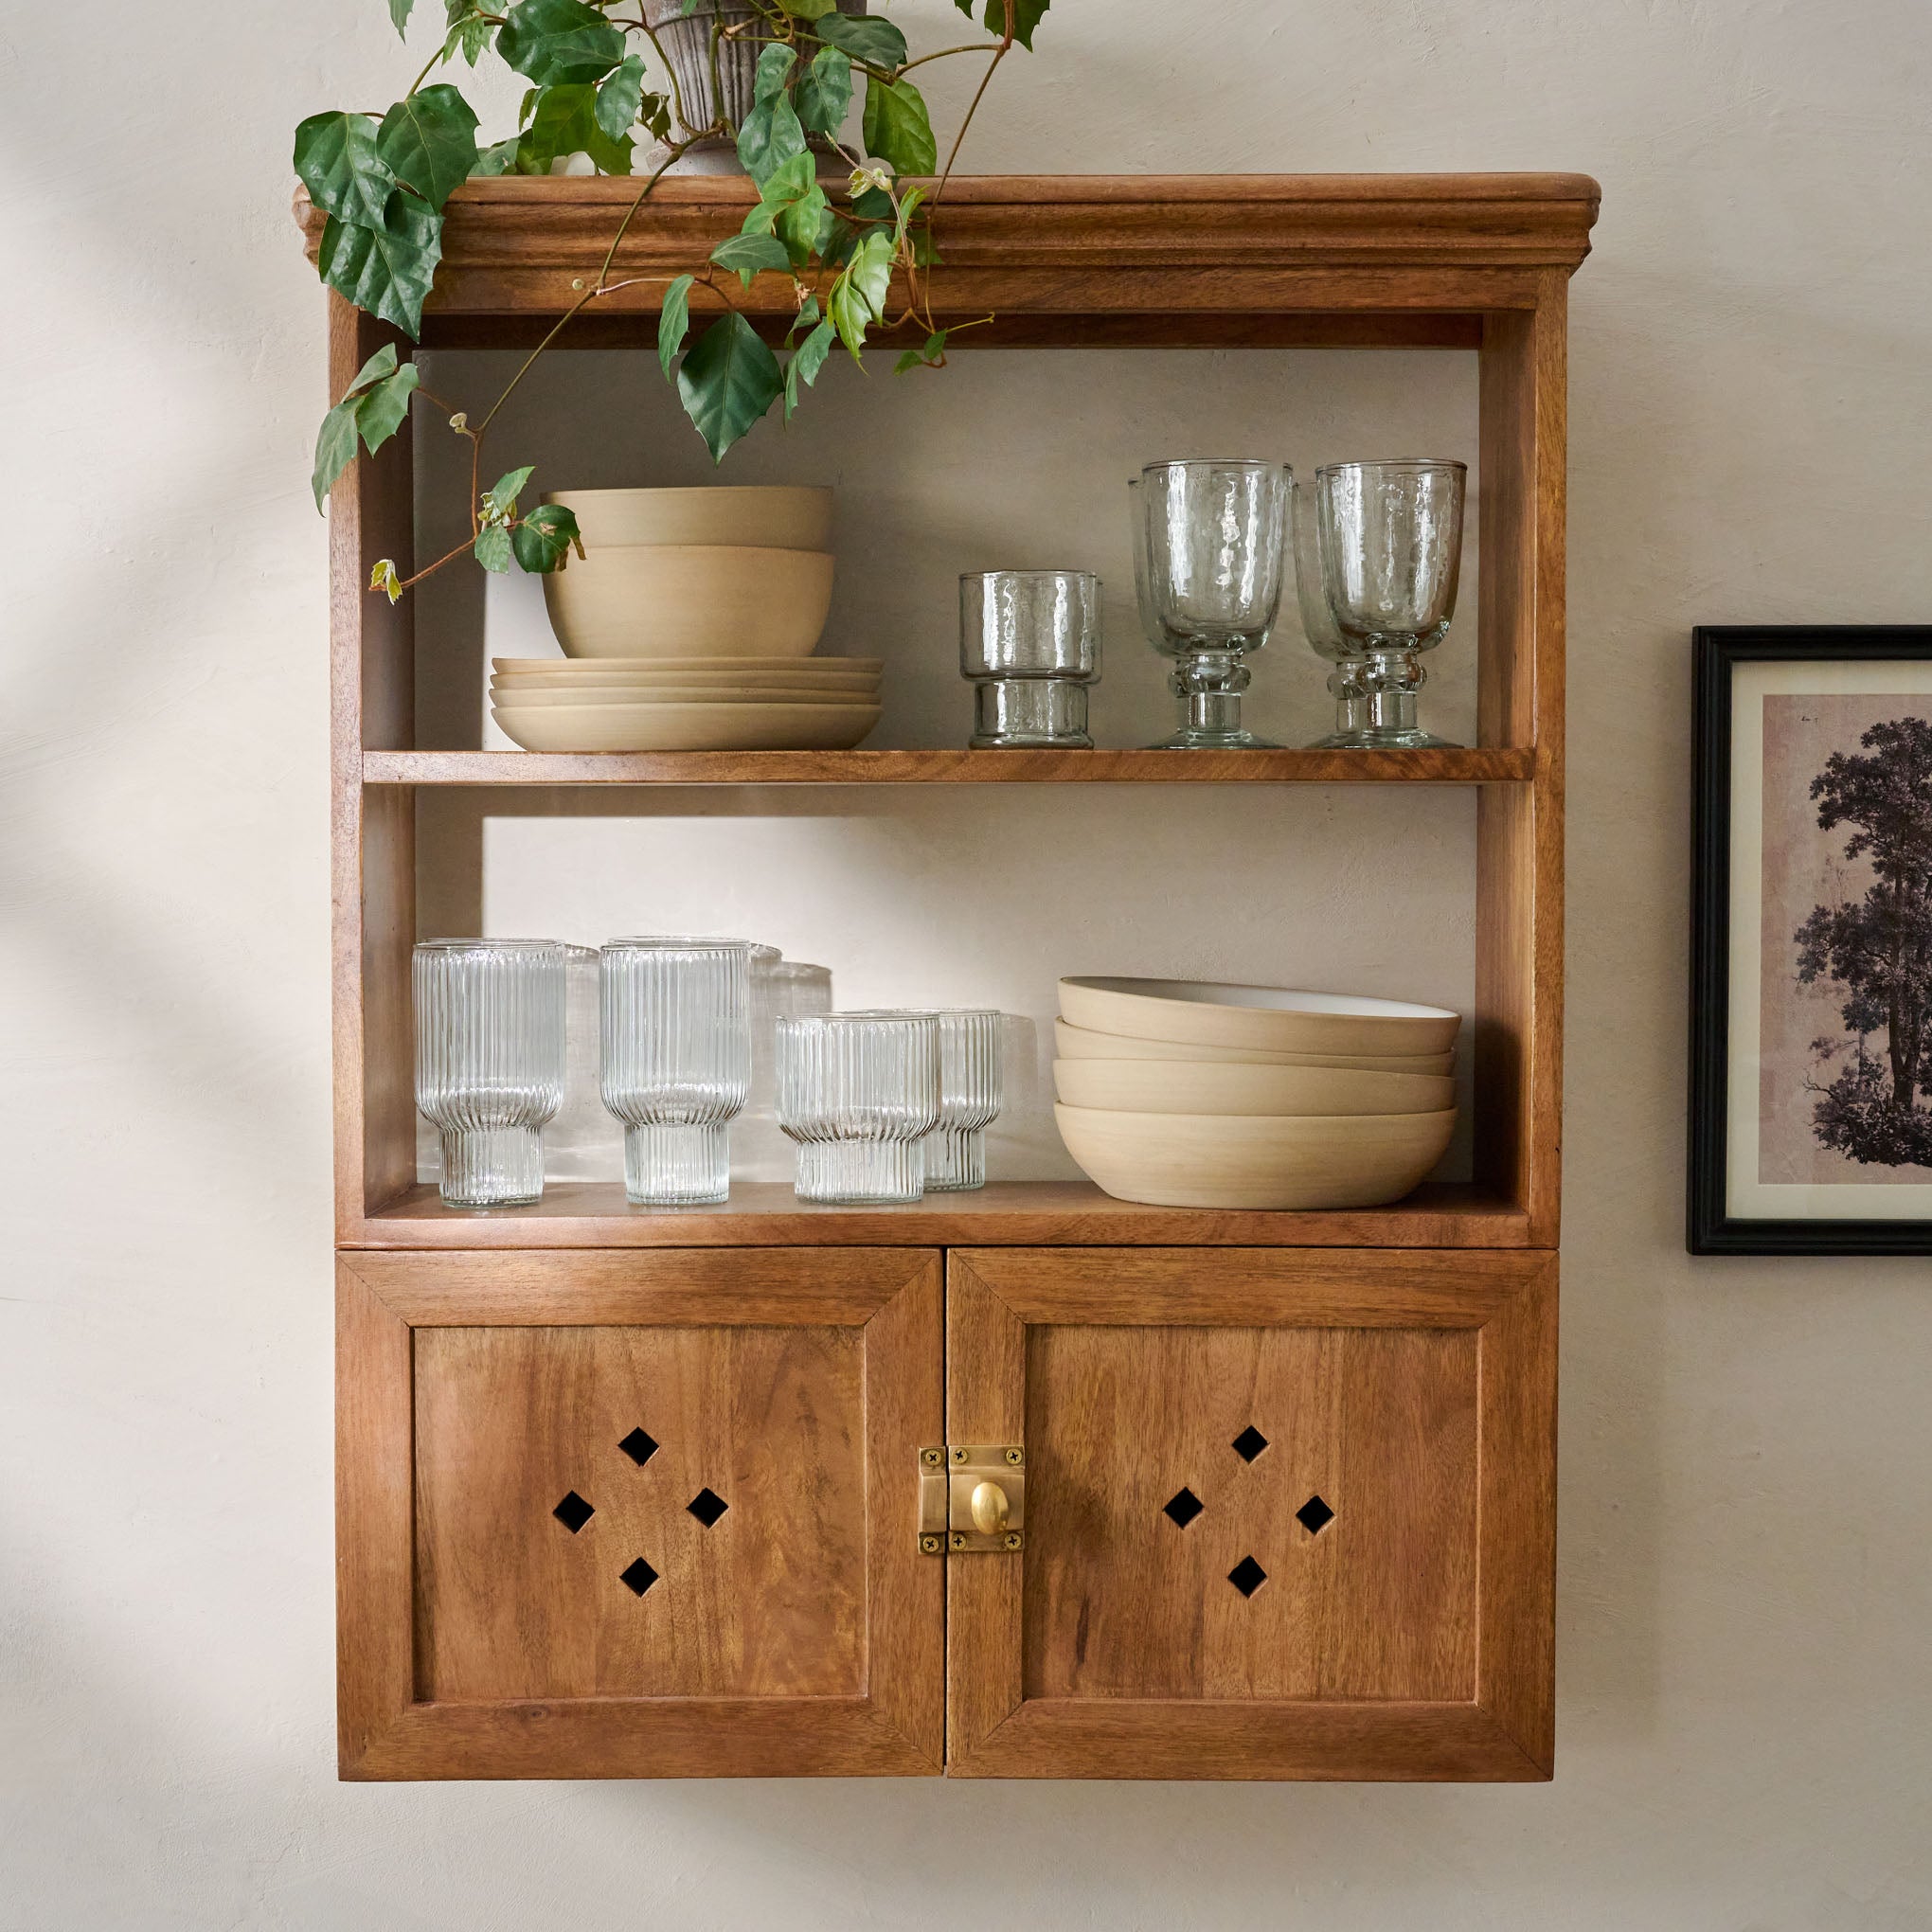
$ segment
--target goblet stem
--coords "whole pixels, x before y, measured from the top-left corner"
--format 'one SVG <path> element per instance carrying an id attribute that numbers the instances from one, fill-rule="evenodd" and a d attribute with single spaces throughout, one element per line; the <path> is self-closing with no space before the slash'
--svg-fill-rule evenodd
<path id="1" fill-rule="evenodd" d="M 1356 667 L 1338 665 L 1328 676 L 1327 688 L 1336 704 L 1335 736 L 1339 739 L 1356 738 L 1368 727 L 1368 694 L 1356 672 Z"/>
<path id="2" fill-rule="evenodd" d="M 1252 678 L 1239 651 L 1205 650 L 1182 653 L 1171 680 L 1172 688 L 1182 702 L 1182 724 L 1174 737 L 1166 742 L 1166 748 L 1217 749 L 1260 747 L 1267 743 L 1241 727 L 1241 701 Z"/>

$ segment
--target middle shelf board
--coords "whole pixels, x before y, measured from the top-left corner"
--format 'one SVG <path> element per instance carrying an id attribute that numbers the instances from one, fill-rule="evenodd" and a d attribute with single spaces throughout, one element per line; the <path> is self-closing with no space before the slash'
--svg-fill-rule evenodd
<path id="1" fill-rule="evenodd" d="M 1506 1248 L 1529 1245 L 1529 1220 L 1515 1205 L 1488 1189 L 1467 1183 L 1426 1185 L 1391 1207 L 1301 1212 L 1162 1208 L 1119 1201 L 1085 1181 L 995 1182 L 972 1192 L 932 1195 L 904 1207 L 838 1207 L 799 1202 L 786 1183 L 736 1183 L 729 1202 L 707 1208 L 629 1208 L 617 1183 L 552 1183 L 533 1207 L 483 1210 L 448 1209 L 432 1186 L 417 1186 L 344 1235 L 342 1246 L 405 1249 L 837 1246 L 986 1246 L 1106 1245 L 1431 1248 Z"/>
<path id="2" fill-rule="evenodd" d="M 1090 750 L 978 750 L 952 749 L 625 753 L 532 753 L 510 751 L 365 751 L 362 780 L 377 786 L 423 786 L 870 783 L 1341 783 L 1478 784 L 1529 782 L 1535 775 L 1538 754 L 1528 746 L 1409 750 L 1261 749 L 1216 752 L 1154 749 Z"/>

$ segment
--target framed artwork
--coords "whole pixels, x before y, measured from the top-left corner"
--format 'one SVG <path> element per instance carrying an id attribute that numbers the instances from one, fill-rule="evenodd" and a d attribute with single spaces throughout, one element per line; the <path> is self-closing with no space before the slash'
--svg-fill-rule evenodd
<path id="1" fill-rule="evenodd" d="M 1688 1246 L 1696 1254 L 1932 1254 L 1932 627 L 1716 627 L 1695 632 L 1691 1000 Z"/>

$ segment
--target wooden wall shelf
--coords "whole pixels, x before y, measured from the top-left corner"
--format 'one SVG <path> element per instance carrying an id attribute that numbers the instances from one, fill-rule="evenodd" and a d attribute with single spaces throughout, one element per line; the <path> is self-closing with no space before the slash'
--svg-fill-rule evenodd
<path id="1" fill-rule="evenodd" d="M 997 314 L 962 348 L 1443 347 L 1476 357 L 1480 450 L 1476 749 L 1408 753 L 976 753 L 950 750 L 574 756 L 416 749 L 414 609 L 366 593 L 375 559 L 413 568 L 413 448 L 404 435 L 343 477 L 331 503 L 340 1766 L 351 1778 L 793 1775 L 1543 1779 L 1552 1768 L 1556 1309 L 1561 1142 L 1566 282 L 1586 254 L 1598 188 L 1578 174 L 956 179 L 945 194 L 930 299 L 941 321 Z M 1470 785 L 1476 796 L 1474 1179 L 1359 1213 L 1208 1213 L 1119 1203 L 1085 1184 L 1009 1182 L 893 1211 L 807 1208 L 781 1187 L 742 1186 L 716 1210 L 632 1210 L 617 1187 L 553 1185 L 531 1209 L 453 1213 L 417 1181 L 409 985 L 423 788 L 620 786 L 726 785 L 1079 783 Z M 484 349 L 535 341 L 598 264 L 635 184 L 552 177 L 473 182 L 453 196 L 422 348 Z M 571 325 L 561 347 L 651 347 L 662 280 L 741 226 L 745 183 L 666 181 L 618 250 L 617 275 L 649 277 Z M 1025 1534 L 987 1555 L 920 1548 L 917 1461 L 950 1440 L 1011 1446 L 1028 1477 Z M 331 396 L 395 333 L 331 296 Z M 744 303 L 770 329 L 792 312 L 789 278 L 760 277 Z M 322 224 L 297 199 L 312 257 Z"/>
<path id="2" fill-rule="evenodd" d="M 367 752 L 362 762 L 364 783 L 382 786 L 964 783 L 1283 783 L 1470 784 L 1526 783 L 1534 777 L 1535 752 L 1526 749 L 1494 748 L 1371 752 L 1283 749 L 1210 753 L 1161 750 L 860 750 L 851 751 L 625 754 L 550 754 L 495 751 Z"/>

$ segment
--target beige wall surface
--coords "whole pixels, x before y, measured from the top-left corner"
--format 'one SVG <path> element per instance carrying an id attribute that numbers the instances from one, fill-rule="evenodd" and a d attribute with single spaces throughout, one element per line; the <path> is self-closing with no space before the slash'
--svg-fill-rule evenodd
<path id="1" fill-rule="evenodd" d="M 988 171 L 1576 168 L 1604 184 L 1597 251 L 1575 282 L 1572 341 L 1570 998 L 1563 1420 L 1559 1778 L 1508 1789 L 874 1784 L 338 1787 L 332 1773 L 323 540 L 305 480 L 322 394 L 322 304 L 287 222 L 289 129 L 311 110 L 388 100 L 428 52 L 434 5 L 403 51 L 378 0 L 242 8 L 183 0 L 170 9 L 9 8 L 0 27 L 0 283 L 10 339 L 2 402 L 13 499 L 0 661 L 0 1031 L 8 1237 L 0 1297 L 0 1928 L 55 1928 L 1060 1927 L 1918 1932 L 1932 1923 L 1931 1263 L 1687 1260 L 1681 1246 L 1689 627 L 1697 622 L 1910 621 L 1932 617 L 1923 452 L 1931 400 L 1932 17 L 1920 0 L 1391 0 L 1057 1 L 1033 57 L 1003 71 L 967 158 Z M 1267 908 L 1229 879 L 1243 957 L 1349 917 L 1332 840 L 1368 857 L 1403 827 L 1314 801 L 1260 828 L 1284 887 Z M 1390 370 L 1354 393 L 1253 419 L 1297 463 L 1401 405 Z M 1104 373 L 1059 394 L 1067 448 L 1096 451 L 1099 545 L 1122 453 L 1118 384 Z M 914 729 L 953 730 L 941 625 L 903 694 Z M 1080 803 L 1064 820 L 1118 870 L 1146 820 Z M 490 892 L 513 904 L 552 856 L 511 827 Z M 576 883 L 617 829 L 581 825 L 554 905 L 602 918 Z M 1393 861 L 1398 881 L 1456 862 L 1463 829 L 1445 821 Z M 1117 625 L 1110 679 L 1134 727 L 1153 676 Z M 947 0 L 896 0 L 895 16 L 927 47 L 960 25 Z M 1109 931 L 1087 886 L 1082 936 L 1149 958 L 1150 930 Z M 946 830 L 935 809 L 923 829 L 877 840 L 917 872 Z M 1268 675 L 1306 711 L 1315 670 L 1284 661 Z M 1403 917 L 1365 911 L 1365 957 Z"/>

